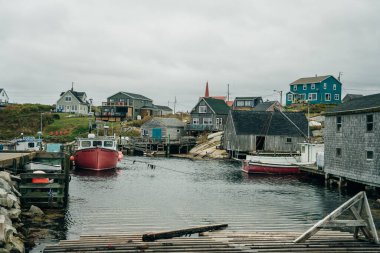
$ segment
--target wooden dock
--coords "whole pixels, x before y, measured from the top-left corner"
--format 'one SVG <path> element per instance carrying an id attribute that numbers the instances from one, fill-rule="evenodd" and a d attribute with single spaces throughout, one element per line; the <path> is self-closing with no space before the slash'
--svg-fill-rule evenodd
<path id="1" fill-rule="evenodd" d="M 55 245 L 51 245 L 46 247 L 43 252 L 47 253 L 60 252 L 267 252 L 308 252 L 312 253 L 323 252 L 380 252 L 380 246 L 367 241 L 359 241 L 354 239 L 353 234 L 345 232 L 326 230 L 319 231 L 317 235 L 303 243 L 294 243 L 295 239 L 303 233 L 299 232 L 240 232 L 224 230 L 223 231 L 205 232 L 196 237 L 183 237 L 168 239 L 164 239 L 152 242 L 143 242 L 141 234 L 121 234 L 99 235 L 88 235 L 82 236 L 77 240 L 64 240 Z"/>
<path id="2" fill-rule="evenodd" d="M 10 169 L 15 173 L 23 168 L 24 164 L 25 164 L 36 157 L 36 152 L 27 152 L 7 151 L 1 151 L 0 154 L 0 169 L 2 170 L 6 169 Z"/>

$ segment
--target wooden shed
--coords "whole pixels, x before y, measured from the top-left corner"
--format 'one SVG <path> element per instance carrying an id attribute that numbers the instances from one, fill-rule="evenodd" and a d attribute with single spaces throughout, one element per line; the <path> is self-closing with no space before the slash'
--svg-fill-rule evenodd
<path id="1" fill-rule="evenodd" d="M 169 138 L 171 140 L 179 140 L 184 134 L 185 130 L 185 123 L 176 118 L 159 118 L 155 117 L 145 123 L 141 127 L 141 131 L 142 137 L 146 137 L 156 139 L 165 139 Z"/>
<path id="2" fill-rule="evenodd" d="M 223 144 L 225 149 L 231 154 L 236 153 L 251 154 L 268 152 L 275 153 L 279 153 L 283 152 L 290 153 L 294 153 L 300 150 L 300 146 L 297 144 L 303 142 L 307 139 L 308 123 L 304 113 L 293 113 L 288 112 L 284 113 L 279 111 L 270 112 L 264 111 L 230 111 L 227 121 L 224 136 Z"/>

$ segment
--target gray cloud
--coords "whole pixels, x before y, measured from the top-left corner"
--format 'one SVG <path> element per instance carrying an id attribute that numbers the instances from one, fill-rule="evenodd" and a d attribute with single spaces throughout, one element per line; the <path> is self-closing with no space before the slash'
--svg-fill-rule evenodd
<path id="1" fill-rule="evenodd" d="M 56 0 L 12 1 L 0 0 L 0 87 L 5 88 L 12 101 L 20 103 L 28 102 L 55 103 L 61 91 L 69 89 L 73 80 L 77 90 L 86 92 L 98 105 L 109 96 L 121 90 L 143 94 L 151 98 L 158 104 L 165 104 L 177 97 L 179 109 L 185 111 L 191 108 L 204 91 L 205 82 L 209 80 L 211 95 L 226 95 L 228 82 L 232 96 L 261 95 L 269 99 L 277 99 L 278 95 L 273 90 L 288 90 L 288 84 L 300 77 L 329 74 L 337 75 L 339 71 L 343 71 L 344 92 L 368 94 L 380 92 L 377 72 L 379 68 L 380 44 L 379 15 L 380 1 L 328 1 L 274 0 L 266 1 L 229 1 L 225 0 L 211 1 L 92 1 Z"/>

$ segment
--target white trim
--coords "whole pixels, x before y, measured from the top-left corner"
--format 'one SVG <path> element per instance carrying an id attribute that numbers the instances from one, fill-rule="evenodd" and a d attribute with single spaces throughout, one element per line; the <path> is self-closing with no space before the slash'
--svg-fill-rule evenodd
<path id="1" fill-rule="evenodd" d="M 325 93 L 324 99 L 326 100 L 324 101 L 331 101 L 331 93 Z M 327 96 L 329 96 L 329 99 L 327 99 Z"/>

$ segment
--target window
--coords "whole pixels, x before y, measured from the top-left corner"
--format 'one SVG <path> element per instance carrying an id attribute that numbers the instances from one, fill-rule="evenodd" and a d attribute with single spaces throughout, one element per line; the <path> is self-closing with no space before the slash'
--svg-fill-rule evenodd
<path id="1" fill-rule="evenodd" d="M 293 85 L 293 90 L 296 91 L 297 91 L 297 85 Z"/>
<path id="2" fill-rule="evenodd" d="M 237 107 L 243 107 L 245 105 L 244 101 L 237 101 L 236 104 Z"/>
<path id="3" fill-rule="evenodd" d="M 216 125 L 222 125 L 222 118 L 216 118 Z"/>
<path id="4" fill-rule="evenodd" d="M 293 94 L 288 94 L 288 101 L 293 101 Z"/>
<path id="5" fill-rule="evenodd" d="M 366 151 L 366 159 L 369 160 L 373 160 L 374 156 L 374 152 L 372 151 Z"/>
<path id="6" fill-rule="evenodd" d="M 303 155 L 306 151 L 306 147 L 305 146 L 301 146 L 301 153 L 303 153 Z"/>
<path id="7" fill-rule="evenodd" d="M 374 127 L 373 122 L 374 124 L 373 119 L 373 114 L 368 114 L 370 115 L 366 115 L 366 126 L 367 132 L 372 132 L 373 130 L 373 125 Z"/>
<path id="8" fill-rule="evenodd" d="M 199 118 L 193 118 L 193 125 L 199 125 Z"/>
<path id="9" fill-rule="evenodd" d="M 286 139 L 286 143 L 292 143 L 292 138 L 288 137 Z"/>
<path id="10" fill-rule="evenodd" d="M 142 135 L 144 136 L 148 136 L 148 130 L 146 129 L 142 129 Z"/>
<path id="11" fill-rule="evenodd" d="M 29 143 L 28 144 L 28 148 L 34 148 L 35 147 L 35 143 L 31 142 Z"/>
<path id="12" fill-rule="evenodd" d="M 102 147 L 102 141 L 93 141 L 93 146 L 96 147 Z"/>
<path id="13" fill-rule="evenodd" d="M 245 106 L 248 106 L 246 107 L 251 106 L 252 102 L 251 104 L 251 101 L 245 101 Z"/>
<path id="14" fill-rule="evenodd" d="M 206 113 L 207 111 L 207 106 L 199 106 L 199 113 Z"/>
<path id="15" fill-rule="evenodd" d="M 91 147 L 91 141 L 81 141 L 81 146 L 84 147 Z"/>
<path id="16" fill-rule="evenodd" d="M 317 93 L 309 93 L 308 96 L 308 98 L 310 101 L 317 100 Z"/>
<path id="17" fill-rule="evenodd" d="M 212 125 L 212 118 L 203 118 L 203 125 Z"/>
<path id="18" fill-rule="evenodd" d="M 336 90 L 337 88 L 336 84 L 333 84 L 333 90 Z"/>
<path id="19" fill-rule="evenodd" d="M 327 89 L 327 83 L 324 83 L 323 86 L 324 89 Z"/>
<path id="20" fill-rule="evenodd" d="M 180 129 L 177 129 L 176 132 L 179 133 L 180 133 Z"/>
<path id="21" fill-rule="evenodd" d="M 339 94 L 335 94 L 334 97 L 335 100 L 339 100 Z"/>
<path id="22" fill-rule="evenodd" d="M 104 141 L 104 147 L 113 147 L 113 141 Z"/>
<path id="23" fill-rule="evenodd" d="M 342 157 L 342 152 L 341 148 L 336 148 L 336 157 Z"/>
<path id="24" fill-rule="evenodd" d="M 337 116 L 336 119 L 337 132 L 341 132 L 342 126 L 342 117 L 341 116 Z"/>
<path id="25" fill-rule="evenodd" d="M 307 84 L 303 84 L 303 90 L 306 90 L 307 88 Z"/>
<path id="26" fill-rule="evenodd" d="M 325 96 L 325 101 L 331 101 L 331 94 L 330 93 L 326 93 Z"/>
<path id="27" fill-rule="evenodd" d="M 311 85 L 311 89 L 315 90 L 313 89 L 315 89 L 315 84 L 313 82 Z"/>
<path id="28" fill-rule="evenodd" d="M 66 96 L 65 99 L 66 102 L 70 102 L 72 100 L 71 96 Z"/>

